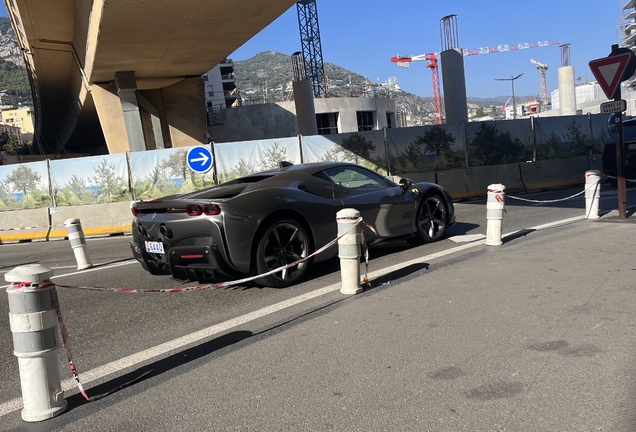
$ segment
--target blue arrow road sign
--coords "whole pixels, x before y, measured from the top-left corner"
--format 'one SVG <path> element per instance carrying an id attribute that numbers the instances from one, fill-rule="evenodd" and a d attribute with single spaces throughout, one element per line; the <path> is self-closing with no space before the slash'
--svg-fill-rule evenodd
<path id="1" fill-rule="evenodd" d="M 206 147 L 202 146 L 198 146 L 192 148 L 188 150 L 187 155 L 187 163 L 190 169 L 198 173 L 203 173 L 207 172 L 212 168 L 213 164 L 213 157 L 211 151 Z"/>

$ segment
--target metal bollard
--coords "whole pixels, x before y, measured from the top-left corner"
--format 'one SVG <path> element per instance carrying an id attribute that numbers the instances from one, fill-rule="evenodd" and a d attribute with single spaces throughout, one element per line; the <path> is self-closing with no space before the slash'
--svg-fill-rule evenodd
<path id="1" fill-rule="evenodd" d="M 601 172 L 598 170 L 590 170 L 585 172 L 585 219 L 599 219 L 600 186 Z"/>
<path id="2" fill-rule="evenodd" d="M 17 267 L 5 274 L 5 280 L 13 285 L 7 288 L 9 310 L 10 326 L 13 335 L 14 353 L 18 360 L 23 402 L 22 419 L 28 422 L 37 422 L 55 417 L 66 410 L 67 402 L 64 398 L 58 365 L 58 320 L 54 305 L 54 294 L 55 286 L 49 283 L 41 284 L 53 275 L 53 270 L 38 264 Z M 32 283 L 27 287 L 20 286 L 22 282 Z"/>
<path id="3" fill-rule="evenodd" d="M 90 259 L 86 254 L 86 244 L 84 234 L 81 225 L 80 220 L 76 218 L 72 218 L 65 221 L 64 224 L 67 230 L 69 240 L 78 265 L 77 269 L 80 270 L 92 267 L 93 265 Z"/>
<path id="4" fill-rule="evenodd" d="M 337 212 L 336 216 L 338 227 L 338 236 L 348 233 L 338 240 L 338 248 L 341 270 L 341 277 L 342 283 L 340 293 L 347 295 L 356 294 L 362 292 L 363 290 L 360 284 L 360 258 L 361 254 L 360 247 L 360 234 L 358 229 L 354 228 L 358 223 L 360 216 L 360 212 L 354 209 L 343 209 Z"/>
<path id="5" fill-rule="evenodd" d="M 502 224 L 505 201 L 505 186 L 501 184 L 492 184 L 488 186 L 487 203 L 487 232 L 485 244 L 488 245 L 497 246 L 502 244 Z"/>

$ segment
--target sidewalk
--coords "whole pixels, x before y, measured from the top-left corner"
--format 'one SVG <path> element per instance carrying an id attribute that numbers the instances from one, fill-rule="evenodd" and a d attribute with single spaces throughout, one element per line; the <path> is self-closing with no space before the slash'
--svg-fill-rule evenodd
<path id="1" fill-rule="evenodd" d="M 18 411 L 3 417 L 3 429 L 78 431 L 82 430 L 321 431 L 636 431 L 636 220 L 618 221 L 612 213 L 597 221 L 584 221 L 518 236 L 497 247 L 479 246 L 413 268 L 414 273 L 383 283 L 358 295 L 344 298 L 335 292 L 330 305 L 264 328 L 242 328 L 157 363 L 154 375 L 101 401 L 85 404 L 76 395 L 68 398 L 72 409 L 58 417 L 36 425 L 22 422 Z"/>

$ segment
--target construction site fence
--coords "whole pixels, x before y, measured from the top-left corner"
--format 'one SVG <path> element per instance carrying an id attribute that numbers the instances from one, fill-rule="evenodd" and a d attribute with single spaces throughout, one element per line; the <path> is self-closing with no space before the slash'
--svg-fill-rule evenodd
<path id="1" fill-rule="evenodd" d="M 0 214 L 15 211 L 46 209 L 50 226 L 58 213 L 66 214 L 61 208 L 126 202 L 188 192 L 228 181 L 238 177 L 274 168 L 283 160 L 296 164 L 325 161 L 344 161 L 356 163 L 376 170 L 385 175 L 433 181 L 445 186 L 457 199 L 485 194 L 488 183 L 495 180 L 526 191 L 580 182 L 583 177 L 579 170 L 600 169 L 600 154 L 609 135 L 607 115 L 588 115 L 435 125 L 326 135 L 302 136 L 250 141 L 206 144 L 214 156 L 213 169 L 200 175 L 187 167 L 187 153 L 190 148 L 176 148 L 64 159 L 51 159 L 0 166 Z M 16 228 L 0 218 L 0 231 Z M 105 209 L 100 216 L 109 217 Z M 22 226 L 29 225 L 27 217 Z"/>

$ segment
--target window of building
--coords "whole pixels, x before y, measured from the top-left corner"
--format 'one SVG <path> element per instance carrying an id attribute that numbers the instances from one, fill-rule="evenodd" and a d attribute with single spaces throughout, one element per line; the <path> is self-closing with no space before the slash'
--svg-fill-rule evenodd
<path id="1" fill-rule="evenodd" d="M 357 117 L 358 131 L 369 131 L 373 130 L 374 126 L 373 115 L 373 111 L 357 111 Z"/>
<path id="2" fill-rule="evenodd" d="M 209 84 L 207 86 L 207 90 L 208 96 L 214 96 L 214 90 L 213 85 Z"/>
<path id="3" fill-rule="evenodd" d="M 338 134 L 338 113 L 336 112 L 334 113 L 326 113 L 316 114 L 316 118 L 318 133 L 321 135 L 334 134 Z"/>
<path id="4" fill-rule="evenodd" d="M 393 127 L 392 120 L 392 113 L 387 112 L 386 114 L 386 118 L 387 128 L 391 128 Z"/>

